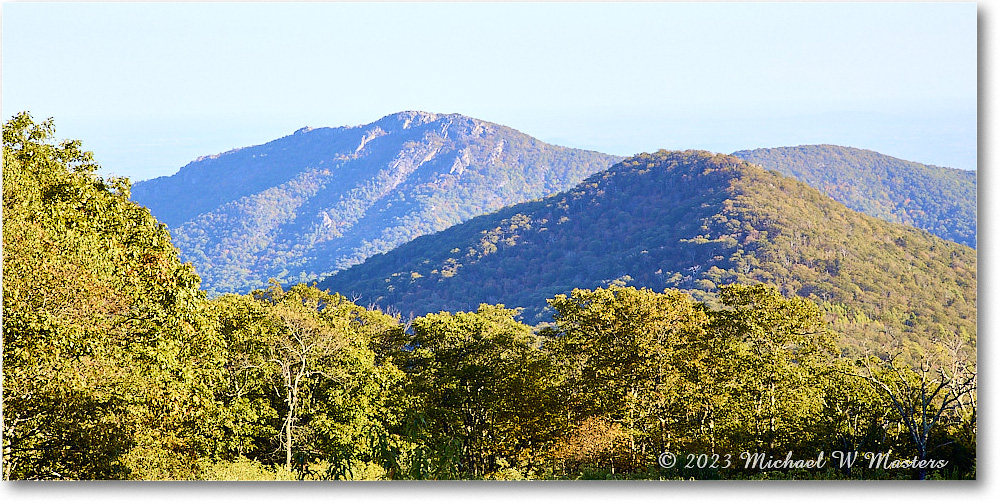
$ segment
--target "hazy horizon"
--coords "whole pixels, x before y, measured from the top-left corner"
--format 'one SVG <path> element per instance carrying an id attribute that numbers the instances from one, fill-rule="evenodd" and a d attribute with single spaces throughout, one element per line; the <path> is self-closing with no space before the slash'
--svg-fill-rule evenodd
<path id="1" fill-rule="evenodd" d="M 59 138 L 81 139 L 102 166 L 102 172 L 140 180 L 171 174 L 197 157 L 271 141 L 305 127 L 338 127 L 370 123 L 386 115 L 406 110 L 461 114 L 508 126 L 550 143 L 626 156 L 661 149 L 701 149 L 728 153 L 743 149 L 825 143 L 873 150 L 910 161 L 964 169 L 977 168 L 977 12 L 975 3 L 776 3 L 396 4 L 314 3 L 273 4 L 131 3 L 87 4 L 9 3 L 3 5 L 3 115 L 29 110 L 37 120 L 54 117 Z"/>

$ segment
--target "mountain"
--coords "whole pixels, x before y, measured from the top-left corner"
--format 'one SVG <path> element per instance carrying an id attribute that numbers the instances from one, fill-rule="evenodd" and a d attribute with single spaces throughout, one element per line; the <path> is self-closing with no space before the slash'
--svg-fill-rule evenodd
<path id="1" fill-rule="evenodd" d="M 571 190 L 531 202 L 520 204 L 415 240 L 321 281 L 320 287 L 359 297 L 360 301 L 415 315 L 441 310 L 470 311 L 483 302 L 524 308 L 523 318 L 530 323 L 546 321 L 545 299 L 571 290 L 618 283 L 659 289 L 682 288 L 710 304 L 718 286 L 735 282 L 777 284 L 785 295 L 800 295 L 819 302 L 850 349 L 873 343 L 914 342 L 924 347 L 937 337 L 955 334 L 974 342 L 976 331 L 976 251 L 909 226 L 888 222 L 853 211 L 801 182 L 730 156 L 699 151 L 663 152 L 637 155 L 590 177 Z"/>
<path id="2" fill-rule="evenodd" d="M 733 153 L 737 157 L 803 181 L 852 209 L 885 220 L 914 226 L 946 239 L 975 248 L 977 225 L 976 206 L 977 172 L 929 165 L 906 161 L 867 150 L 829 145 L 806 145 L 804 146 L 746 150 Z"/>
<path id="3" fill-rule="evenodd" d="M 193 261 L 207 291 L 245 291 L 265 285 L 270 276 L 292 283 L 312 280 L 363 261 L 367 256 L 389 250 L 416 237 L 444 229 L 478 215 L 563 190 L 622 159 L 611 155 L 550 145 L 503 126 L 455 114 L 442 115 L 423 112 L 401 112 L 364 126 L 306 129 L 268 143 L 201 158 L 181 168 L 177 174 L 134 184 L 131 197 L 167 224 L 184 260 Z"/>

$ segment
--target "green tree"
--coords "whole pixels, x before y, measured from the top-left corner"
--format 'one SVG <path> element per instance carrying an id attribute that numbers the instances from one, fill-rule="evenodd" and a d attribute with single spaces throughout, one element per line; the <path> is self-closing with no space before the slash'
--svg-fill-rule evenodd
<path id="1" fill-rule="evenodd" d="M 891 409 L 881 399 L 876 391 L 857 375 L 856 363 L 850 358 L 842 358 L 834 362 L 828 371 L 819 376 L 818 383 L 823 387 L 823 407 L 816 423 L 812 427 L 817 436 L 826 437 L 826 445 L 818 449 L 839 450 L 846 452 L 886 452 L 898 441 L 891 428 L 894 418 Z"/>
<path id="2" fill-rule="evenodd" d="M 717 437 L 724 437 L 727 450 L 791 449 L 808 446 L 816 435 L 811 429 L 823 404 L 822 376 L 838 351 L 815 303 L 799 297 L 785 298 L 773 287 L 765 284 L 747 285 L 733 284 L 720 288 L 720 301 L 725 307 L 710 312 L 711 320 L 698 373 L 690 378 L 699 385 L 697 395 L 708 419 L 714 425 L 711 443 L 715 447 Z"/>
<path id="3" fill-rule="evenodd" d="M 273 459 L 274 440 L 279 438 L 280 423 L 278 411 L 281 407 L 281 396 L 272 388 L 272 369 L 266 359 L 273 337 L 274 330 L 267 307 L 250 296 L 228 294 L 212 300 L 210 310 L 220 337 L 221 353 L 224 362 L 219 383 L 212 389 L 220 406 L 216 421 L 214 457 L 224 461 L 240 456 L 268 463 Z"/>
<path id="4" fill-rule="evenodd" d="M 285 290 L 274 281 L 269 289 L 244 296 L 228 295 L 215 301 L 219 330 L 226 347 L 225 384 L 216 391 L 224 407 L 224 425 L 219 440 L 225 445 L 220 453 L 223 459 L 250 455 L 262 461 L 282 463 L 287 471 L 307 472 L 309 462 L 328 459 L 348 466 L 356 460 L 374 458 L 367 450 L 371 436 L 385 437 L 386 424 L 393 422 L 392 406 L 393 392 L 403 376 L 388 356 L 378 360 L 375 350 L 387 340 L 397 339 L 401 328 L 397 320 L 380 312 L 359 307 L 343 297 L 300 284 Z"/>
<path id="5" fill-rule="evenodd" d="M 937 447 L 933 443 L 935 435 L 951 426 L 969 422 L 975 431 L 977 374 L 975 364 L 958 359 L 946 364 L 927 355 L 919 365 L 911 367 L 901 362 L 900 355 L 896 354 L 883 358 L 872 356 L 859 359 L 857 375 L 871 386 L 896 415 L 913 447 L 918 460 L 926 460 L 931 452 L 944 445 L 953 443 L 956 439 L 948 439 Z M 922 466 L 917 473 L 917 479 L 926 479 L 927 469 Z"/>
<path id="6" fill-rule="evenodd" d="M 9 479 L 184 478 L 196 474 L 199 458 L 207 452 L 213 405 L 210 388 L 217 369 L 214 335 L 202 310 L 203 295 L 198 289 L 199 280 L 189 265 L 180 264 L 166 229 L 130 199 L 127 179 L 102 179 L 94 174 L 97 166 L 78 141 L 55 142 L 52 120 L 36 124 L 28 113 L 20 113 L 3 125 L 3 337 L 4 477 Z"/>
<path id="7" fill-rule="evenodd" d="M 548 302 L 556 310 L 554 327 L 544 331 L 545 347 L 558 365 L 562 376 L 562 387 L 569 401 L 570 415 L 578 427 L 600 425 L 583 421 L 589 418 L 598 418 L 618 424 L 630 433 L 629 449 L 633 466 L 644 467 L 662 450 L 679 441 L 675 425 L 684 414 L 680 400 L 686 389 L 684 369 L 688 357 L 693 357 L 691 344 L 701 338 L 709 318 L 687 294 L 677 291 L 661 293 L 632 287 L 612 286 L 605 289 L 586 290 L 574 289 L 570 296 L 559 295 Z"/>
<path id="8" fill-rule="evenodd" d="M 460 446 L 455 473 L 467 477 L 489 477 L 508 467 L 529 472 L 547 447 L 547 440 L 551 438 L 555 403 L 550 393 L 550 368 L 547 360 L 537 347 L 531 328 L 514 320 L 515 310 L 483 304 L 474 312 L 428 314 L 413 321 L 408 360 L 401 365 L 411 379 L 407 393 L 412 397 L 411 420 L 417 420 L 422 430 L 416 438 L 433 452 Z"/>

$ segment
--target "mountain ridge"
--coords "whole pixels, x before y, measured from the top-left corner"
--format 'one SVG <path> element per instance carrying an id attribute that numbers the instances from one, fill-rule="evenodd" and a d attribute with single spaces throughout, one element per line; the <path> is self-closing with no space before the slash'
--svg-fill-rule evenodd
<path id="1" fill-rule="evenodd" d="M 264 286 L 271 276 L 287 282 L 310 281 L 361 261 L 372 253 L 382 252 L 422 234 L 437 231 L 477 215 L 565 189 L 622 158 L 616 156 L 550 145 L 508 127 L 460 115 L 414 111 L 391 114 L 366 125 L 331 128 L 301 128 L 292 134 L 261 145 L 237 149 L 189 163 L 175 175 L 135 184 L 132 197 L 168 225 L 183 258 L 194 263 L 209 291 L 245 291 Z"/>
<path id="2" fill-rule="evenodd" d="M 315 281 L 418 237 L 496 210 L 570 188 L 586 176 L 608 167 L 622 157 L 550 145 L 505 126 L 455 114 L 409 111 L 390 114 L 368 124 L 334 127 L 304 127 L 270 142 L 200 157 L 180 169 L 175 175 L 135 183 L 132 199 L 146 206 L 169 227 L 183 258 L 194 262 L 209 292 L 242 291 L 262 287 L 271 276 L 284 282 Z M 975 247 L 976 241 L 975 174 L 902 160 L 867 150 L 823 144 L 737 151 L 734 156 L 803 181 L 851 208 L 885 220 L 917 226 L 941 237 Z"/>
<path id="3" fill-rule="evenodd" d="M 681 288 L 709 303 L 720 284 L 765 282 L 777 284 L 785 295 L 799 295 L 816 300 L 857 343 L 928 342 L 941 333 L 957 333 L 975 339 L 976 251 L 912 227 L 890 223 L 854 211 L 801 182 L 728 155 L 699 151 L 661 152 L 637 155 L 594 175 L 572 189 L 540 200 L 516 205 L 411 242 L 323 280 L 318 286 L 351 295 L 360 295 L 360 301 L 397 310 L 406 315 L 440 311 L 470 311 L 481 301 L 524 308 L 526 322 L 544 322 L 545 299 L 577 289 L 613 284 L 625 284 L 656 289 Z"/>
<path id="4" fill-rule="evenodd" d="M 889 221 L 918 227 L 946 239 L 976 248 L 977 241 L 976 188 L 978 172 L 923 164 L 886 155 L 871 150 L 825 144 L 736 151 L 732 155 L 802 181 L 854 210 Z"/>

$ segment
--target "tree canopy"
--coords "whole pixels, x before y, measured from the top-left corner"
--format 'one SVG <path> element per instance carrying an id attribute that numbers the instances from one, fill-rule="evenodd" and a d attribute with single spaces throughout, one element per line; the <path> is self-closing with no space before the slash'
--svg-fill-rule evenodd
<path id="1" fill-rule="evenodd" d="M 887 221 L 911 225 L 929 232 L 939 237 L 976 248 L 977 242 L 977 173 L 973 171 L 927 165 L 898 159 L 867 150 L 829 145 L 805 145 L 805 146 L 747 150 L 734 153 L 737 157 L 802 181 L 852 209 Z"/>
<path id="2" fill-rule="evenodd" d="M 166 230 L 145 209 L 130 201 L 128 180 L 95 177 L 96 163 L 77 141 L 54 142 L 52 121 L 35 123 L 28 114 L 18 114 L 3 126 L 3 281 L 4 437 L 5 478 L 148 478 L 193 476 L 194 455 L 206 444 L 203 403 L 210 397 L 216 343 L 200 304 L 204 296 L 193 268 L 180 262 Z"/>

